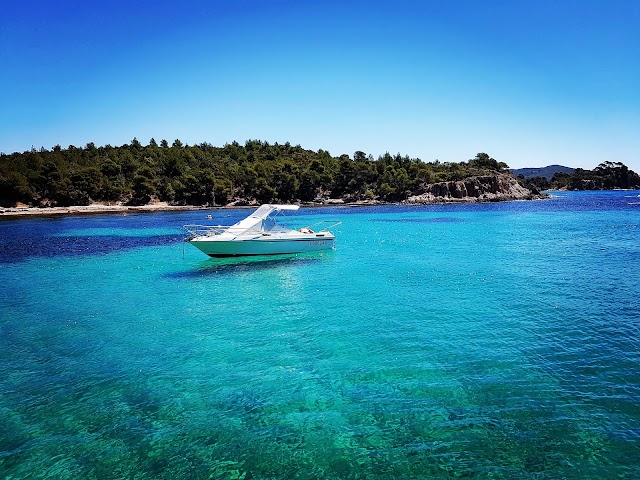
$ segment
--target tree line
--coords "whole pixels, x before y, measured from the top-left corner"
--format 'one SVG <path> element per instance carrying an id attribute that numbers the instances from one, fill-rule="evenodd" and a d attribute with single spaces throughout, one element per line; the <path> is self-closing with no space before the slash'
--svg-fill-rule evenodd
<path id="1" fill-rule="evenodd" d="M 631 170 L 625 165 L 619 162 L 611 162 L 607 161 L 600 164 L 593 170 L 575 169 L 573 173 L 556 172 L 550 180 L 544 177 L 533 177 L 525 179 L 523 176 L 519 175 L 518 180 L 524 185 L 530 188 L 534 187 L 540 190 L 558 190 L 562 189 L 573 190 L 600 190 L 623 189 L 640 189 L 640 175 Z"/>
<path id="2" fill-rule="evenodd" d="M 236 141 L 219 148 L 207 143 L 189 146 L 177 139 L 170 145 L 165 139 L 158 143 L 152 138 L 146 146 L 134 138 L 130 143 L 120 146 L 100 146 L 90 143 L 83 147 L 74 146 L 33 149 L 22 153 L 0 154 L 0 205 L 12 206 L 19 202 L 36 206 L 57 206 L 86 205 L 92 202 L 120 202 L 132 205 L 144 205 L 155 199 L 177 205 L 223 205 L 235 200 L 255 200 L 261 203 L 302 201 L 310 202 L 328 198 L 344 198 L 354 200 L 377 199 L 388 201 L 400 201 L 411 195 L 422 193 L 427 185 L 445 181 L 459 180 L 472 176 L 507 171 L 508 166 L 483 153 L 465 162 L 424 162 L 417 158 L 386 153 L 376 159 L 362 151 L 336 157 L 324 150 L 313 151 L 289 144 L 270 143 L 258 140 L 247 140 L 243 146 Z"/>

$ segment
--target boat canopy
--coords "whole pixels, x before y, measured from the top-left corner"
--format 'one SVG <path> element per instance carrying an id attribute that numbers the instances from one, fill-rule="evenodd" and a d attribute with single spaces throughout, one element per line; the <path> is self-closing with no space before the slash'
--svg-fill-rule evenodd
<path id="1" fill-rule="evenodd" d="M 297 205 L 283 205 L 265 204 L 260 207 L 248 217 L 235 224 L 230 227 L 231 230 L 237 233 L 247 230 L 259 225 L 273 213 L 278 211 L 287 210 L 297 210 L 301 207 Z"/>
<path id="2" fill-rule="evenodd" d="M 249 218 L 255 218 L 266 219 L 269 215 L 275 211 L 286 210 L 298 210 L 300 206 L 296 205 L 282 205 L 264 204 L 259 207 L 256 211 L 251 214 Z"/>

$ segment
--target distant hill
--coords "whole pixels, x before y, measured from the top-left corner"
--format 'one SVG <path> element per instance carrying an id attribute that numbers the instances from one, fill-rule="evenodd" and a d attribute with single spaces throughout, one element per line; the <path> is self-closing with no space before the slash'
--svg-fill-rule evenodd
<path id="1" fill-rule="evenodd" d="M 543 177 L 551 180 L 554 174 L 559 172 L 571 174 L 573 173 L 575 169 L 569 167 L 558 165 L 551 165 L 546 167 L 534 168 L 529 168 L 513 169 L 511 170 L 515 176 L 522 175 L 526 178 L 537 177 Z"/>
<path id="2" fill-rule="evenodd" d="M 640 175 L 634 172 L 621 162 L 604 161 L 593 170 L 575 169 L 555 165 L 542 168 L 535 168 L 515 169 L 510 171 L 517 176 L 517 180 L 525 187 L 531 189 L 535 188 L 540 191 L 549 190 L 602 190 L 625 189 L 640 189 Z M 525 178 L 519 177 L 524 174 Z"/>

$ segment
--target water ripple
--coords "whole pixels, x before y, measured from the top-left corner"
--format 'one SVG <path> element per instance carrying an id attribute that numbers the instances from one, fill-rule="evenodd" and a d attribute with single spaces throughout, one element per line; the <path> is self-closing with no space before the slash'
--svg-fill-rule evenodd
<path id="1" fill-rule="evenodd" d="M 381 478 L 636 478 L 640 457 L 640 301 L 638 296 L 640 248 L 638 208 L 629 206 L 623 194 L 611 192 L 560 193 L 552 201 L 509 204 L 316 209 L 303 213 L 313 218 L 342 217 L 337 251 L 320 255 L 210 261 L 194 248 L 182 249 L 179 225 L 196 222 L 202 213 L 1 222 L 0 294 L 0 476 L 11 478 Z"/>

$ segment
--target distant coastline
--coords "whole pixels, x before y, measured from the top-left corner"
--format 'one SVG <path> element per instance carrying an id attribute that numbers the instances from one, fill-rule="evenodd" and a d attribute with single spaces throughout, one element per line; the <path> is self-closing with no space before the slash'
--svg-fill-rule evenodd
<path id="1" fill-rule="evenodd" d="M 218 148 L 206 143 L 189 146 L 176 139 L 170 147 L 165 139 L 158 144 L 153 138 L 146 147 L 134 138 L 131 143 L 117 147 L 88 144 L 83 148 L 55 146 L 52 150 L 43 149 L 7 155 L 0 153 L 0 216 L 42 215 L 189 210 L 209 208 L 213 205 L 248 207 L 268 203 L 296 204 L 319 206 L 327 205 L 432 204 L 491 202 L 545 198 L 543 191 L 552 188 L 566 188 L 570 190 L 591 190 L 640 186 L 640 176 L 619 162 L 604 162 L 592 171 L 577 169 L 570 174 L 562 171 L 569 167 L 554 165 L 540 169 L 528 169 L 529 173 L 554 172 L 552 178 L 515 176 L 507 165 L 482 152 L 465 162 L 424 162 L 417 158 L 386 153 L 375 159 L 361 150 L 349 155 L 333 156 L 324 150 L 309 150 L 287 143 L 283 145 L 251 140 L 242 145 L 236 142 Z"/>
<path id="2" fill-rule="evenodd" d="M 20 206 L 9 208 L 0 208 L 0 218 L 7 217 L 38 216 L 80 215 L 95 214 L 120 213 L 145 213 L 165 211 L 178 211 L 201 210 L 216 208 L 221 207 L 195 206 L 175 206 L 163 204 L 138 206 L 116 205 L 92 204 L 88 205 L 84 205 L 61 207 L 40 207 Z"/>
<path id="3" fill-rule="evenodd" d="M 60 207 L 37 207 L 22 205 L 9 208 L 0 208 L 0 218 L 65 216 L 70 215 L 115 214 L 165 212 L 184 211 L 223 210 L 232 209 L 255 208 L 260 205 L 255 202 L 240 201 L 224 205 L 169 205 L 165 203 L 151 204 L 140 206 L 95 204 Z M 342 206 L 347 207 L 367 207 L 387 205 L 403 205 L 407 206 L 484 203 L 489 203 L 524 200 L 541 200 L 551 198 L 546 194 L 542 193 L 534 198 L 514 198 L 496 199 L 494 195 L 490 198 L 436 198 L 431 200 L 419 199 L 413 201 L 391 202 L 376 200 L 364 200 L 346 201 L 342 199 L 328 199 L 323 202 L 300 202 L 300 206 L 311 208 L 336 207 Z"/>

